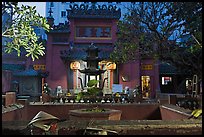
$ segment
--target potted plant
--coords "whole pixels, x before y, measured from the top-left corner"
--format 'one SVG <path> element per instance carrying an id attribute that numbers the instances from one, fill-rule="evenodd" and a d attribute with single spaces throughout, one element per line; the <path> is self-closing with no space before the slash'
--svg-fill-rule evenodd
<path id="1" fill-rule="evenodd" d="M 110 109 L 101 108 L 97 106 L 96 107 L 83 109 L 70 110 L 69 114 L 71 119 L 99 119 L 116 120 L 120 120 L 121 115 L 122 111 L 118 110 Z M 97 85 L 99 81 L 97 80 L 90 80 L 87 85 L 88 86 L 87 91 L 88 92 L 81 92 L 77 94 L 77 98 L 76 99 L 79 103 L 81 99 L 87 99 L 91 102 L 97 103 L 97 97 L 103 96 L 103 94 L 102 89 L 98 88 Z"/>
<path id="2" fill-rule="evenodd" d="M 102 96 L 103 94 L 102 90 L 101 89 L 97 87 L 97 85 L 99 81 L 97 80 L 91 80 L 87 83 L 88 89 L 87 87 L 87 92 L 83 92 L 83 91 L 78 93 L 76 99 L 78 101 L 82 100 L 80 99 L 85 99 L 89 100 L 88 99 L 93 102 L 94 102 L 94 99 L 95 101 L 97 96 Z"/>

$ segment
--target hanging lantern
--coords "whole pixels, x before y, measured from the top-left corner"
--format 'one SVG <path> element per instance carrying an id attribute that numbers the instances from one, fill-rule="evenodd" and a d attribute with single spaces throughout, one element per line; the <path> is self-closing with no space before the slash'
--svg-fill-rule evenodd
<path id="1" fill-rule="evenodd" d="M 72 70 L 76 70 L 80 68 L 80 63 L 76 61 L 70 63 L 70 67 Z"/>
<path id="2" fill-rule="evenodd" d="M 112 62 L 107 62 L 106 67 L 108 70 L 112 70 L 116 69 L 116 64 Z"/>

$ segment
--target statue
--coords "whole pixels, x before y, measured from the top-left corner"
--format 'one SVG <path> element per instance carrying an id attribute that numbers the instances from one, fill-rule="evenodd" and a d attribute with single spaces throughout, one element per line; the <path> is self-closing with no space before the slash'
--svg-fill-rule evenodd
<path id="1" fill-rule="evenodd" d="M 58 96 L 63 93 L 62 91 L 62 87 L 61 86 L 57 86 L 57 96 Z"/>

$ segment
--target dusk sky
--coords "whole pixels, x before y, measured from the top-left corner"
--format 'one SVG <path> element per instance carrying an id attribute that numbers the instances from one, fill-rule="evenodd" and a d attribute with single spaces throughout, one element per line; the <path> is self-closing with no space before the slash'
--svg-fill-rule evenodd
<path id="1" fill-rule="evenodd" d="M 20 6 L 23 5 L 36 6 L 37 12 L 44 17 L 45 17 L 45 12 L 46 2 L 18 2 L 19 7 Z"/>

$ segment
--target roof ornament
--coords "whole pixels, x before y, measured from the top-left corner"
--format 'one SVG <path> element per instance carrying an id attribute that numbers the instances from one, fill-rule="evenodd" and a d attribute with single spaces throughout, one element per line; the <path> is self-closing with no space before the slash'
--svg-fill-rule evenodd
<path id="1" fill-rule="evenodd" d="M 96 2 L 92 2 L 91 9 L 95 10 L 96 8 Z"/>
<path id="2" fill-rule="evenodd" d="M 49 15 L 49 17 L 52 17 L 52 14 L 53 12 L 50 5 L 50 10 L 48 11 Z"/>
<path id="3" fill-rule="evenodd" d="M 109 6 L 105 5 L 97 5 L 96 2 L 92 2 L 91 6 L 83 4 L 79 5 L 78 4 L 70 5 L 70 9 L 67 9 L 67 17 L 70 18 L 102 18 L 115 19 L 119 19 L 121 16 L 121 10 L 120 8 L 116 9 L 118 7 L 110 5 Z"/>

